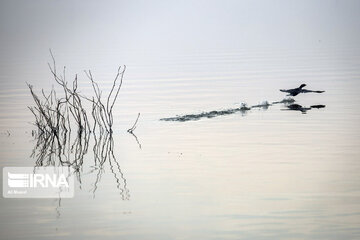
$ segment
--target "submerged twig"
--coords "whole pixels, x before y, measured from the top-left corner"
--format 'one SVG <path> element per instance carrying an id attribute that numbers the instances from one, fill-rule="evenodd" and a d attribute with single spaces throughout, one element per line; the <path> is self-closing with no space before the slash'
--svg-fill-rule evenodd
<path id="1" fill-rule="evenodd" d="M 127 130 L 127 132 L 131 134 L 135 139 L 140 149 L 142 148 L 140 143 L 137 137 L 134 133 L 134 131 L 137 127 L 137 125 L 140 115 L 140 113 L 138 113 L 138 115 L 132 127 Z"/>
<path id="2" fill-rule="evenodd" d="M 124 200 L 129 197 L 129 192 L 126 187 L 126 181 L 113 152 L 114 144 L 112 136 L 113 118 L 113 108 L 118 97 L 121 88 L 126 67 L 119 67 L 111 88 L 104 105 L 102 98 L 102 93 L 90 70 L 85 72 L 91 83 L 95 96 L 87 97 L 80 94 L 78 90 L 78 77 L 76 74 L 73 81 L 69 83 L 66 79 L 66 67 L 63 68 L 62 73 L 58 73 L 55 58 L 50 49 L 52 63 L 47 63 L 55 81 L 62 90 L 62 94 L 58 95 L 53 88 L 48 94 L 42 89 L 40 96 L 35 92 L 32 85 L 27 83 L 35 104 L 36 105 L 28 107 L 36 119 L 34 123 L 38 131 L 31 131 L 37 142 L 31 155 L 36 159 L 36 166 L 46 166 L 65 165 L 73 168 L 79 182 L 81 183 L 81 178 L 80 173 L 82 169 L 85 155 L 88 151 L 91 135 L 95 142 L 93 147 L 94 157 L 94 164 L 99 166 L 102 170 L 104 162 L 109 161 L 111 169 L 117 180 L 117 186 L 120 189 Z M 91 104 L 91 117 L 89 118 L 85 107 Z M 95 186 L 100 179 L 101 173 L 98 174 Z M 114 173 L 116 168 L 119 173 Z M 120 187 L 122 181 L 123 187 Z M 116 167 L 112 167 L 115 163 Z"/>
<path id="3" fill-rule="evenodd" d="M 112 133 L 113 119 L 113 115 L 112 111 L 122 85 L 124 75 L 126 68 L 125 64 L 123 68 L 119 67 L 115 78 L 109 94 L 106 100 L 106 106 L 102 101 L 102 93 L 92 74 L 90 70 L 84 71 L 86 75 L 90 81 L 96 98 L 89 99 L 89 98 L 82 96 L 86 99 L 93 103 L 93 108 L 92 115 L 101 132 L 105 129 L 106 132 Z M 117 84 L 119 78 L 121 81 Z"/>
<path id="4" fill-rule="evenodd" d="M 140 113 L 138 113 L 138 115 L 132 127 L 127 130 L 127 132 L 132 133 L 134 133 L 132 132 L 136 129 L 137 125 L 140 115 Z"/>

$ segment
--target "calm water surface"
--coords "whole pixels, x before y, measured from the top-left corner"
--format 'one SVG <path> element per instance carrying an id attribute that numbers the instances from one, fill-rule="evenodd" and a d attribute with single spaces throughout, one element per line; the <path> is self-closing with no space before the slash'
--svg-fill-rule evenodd
<path id="1" fill-rule="evenodd" d="M 124 8 L 95 8 L 93 4 L 77 5 L 70 9 L 62 3 L 51 9 L 46 2 L 21 8 L 15 7 L 2 8 L 1 23 L 0 70 L 0 166 L 35 166 L 35 159 L 31 155 L 37 141 L 31 136 L 33 117 L 27 107 L 33 103 L 25 82 L 31 83 L 38 92 L 43 88 L 48 92 L 55 84 L 46 65 L 50 58 L 47 48 L 52 46 L 59 69 L 66 64 L 68 81 L 79 73 L 79 88 L 84 95 L 92 96 L 92 90 L 82 70 L 90 68 L 103 91 L 109 91 L 119 63 L 127 65 L 123 86 L 114 110 L 114 151 L 119 167 L 105 162 L 100 181 L 95 186 L 99 170 L 94 164 L 94 156 L 91 147 L 85 157 L 74 199 L 0 199 L 0 239 L 155 239 L 356 239 L 360 239 L 360 110 L 360 45 L 356 43 L 359 20 L 350 1 L 334 6 L 311 1 L 297 2 L 296 8 L 282 2 L 287 11 L 281 11 L 273 4 L 265 3 L 246 8 L 250 3 L 243 1 L 237 9 L 230 4 L 211 3 L 204 5 L 188 2 L 159 8 L 159 2 L 154 0 L 153 4 L 139 3 L 124 4 Z M 279 89 L 296 87 L 304 82 L 310 90 L 326 90 L 321 94 L 313 93 L 301 94 L 295 97 L 296 103 L 306 107 L 325 104 L 325 108 L 309 110 L 305 115 L 298 111 L 287 111 L 286 105 L 278 104 L 265 109 L 252 109 L 248 112 L 184 122 L 158 121 L 163 118 L 239 107 L 244 102 L 250 106 L 265 102 L 281 101 L 285 96 Z M 132 125 L 139 111 L 141 115 L 136 132 L 141 149 L 134 137 L 126 132 Z M 113 24 L 115 20 L 126 23 L 123 29 Z M 35 18 L 25 18 L 32 12 L 38 12 Z M 172 26 L 167 28 L 169 18 Z M 239 44 L 230 44 L 232 39 Z"/>
<path id="2" fill-rule="evenodd" d="M 176 54 L 162 58 L 155 56 L 156 61 L 149 63 L 129 62 L 124 84 L 115 110 L 115 154 L 127 183 L 128 197 L 124 199 L 107 162 L 104 167 L 104 174 L 94 194 L 93 189 L 97 173 L 91 173 L 93 158 L 91 151 L 85 157 L 81 183 L 77 182 L 75 198 L 59 200 L 1 199 L 1 231 L 4 239 L 47 239 L 51 237 L 77 239 L 120 238 L 129 239 L 265 239 L 275 237 L 279 239 L 337 239 L 341 236 L 355 240 L 360 234 L 359 226 L 360 222 L 359 127 L 358 97 L 360 70 L 360 52 L 358 48 L 341 49 L 320 47 L 316 51 L 304 49 L 293 51 L 272 52 L 270 48 L 262 51 L 243 51 L 201 52 L 192 55 Z M 24 82 L 18 81 L 1 90 L 1 166 L 33 166 L 35 160 L 29 156 L 36 142 L 31 135 L 33 117 L 26 108 L 32 102 Z M 295 97 L 297 103 L 306 106 L 318 104 L 327 105 L 322 109 L 313 109 L 305 114 L 295 111 L 281 111 L 287 108 L 282 104 L 263 109 L 253 109 L 245 114 L 240 113 L 209 119 L 185 122 L 162 122 L 160 118 L 192 113 L 238 107 L 241 101 L 250 105 L 257 104 L 265 100 L 272 101 L 281 100 L 284 96 L 278 89 L 296 86 L 303 82 L 307 83 L 309 89 L 326 89 L 324 94 L 305 94 Z M 141 115 L 136 134 L 142 147 L 141 150 L 132 136 L 126 133 L 126 129 L 131 126 L 139 111 Z M 100 81 L 104 89 L 110 88 L 112 68 L 105 66 L 98 70 L 109 81 Z M 92 94 L 83 75 L 84 94 Z M 35 87 L 40 89 L 42 83 L 34 80 Z M 99 54 L 99 58 L 107 58 L 106 54 Z M 29 67 L 36 64 L 28 61 Z"/>

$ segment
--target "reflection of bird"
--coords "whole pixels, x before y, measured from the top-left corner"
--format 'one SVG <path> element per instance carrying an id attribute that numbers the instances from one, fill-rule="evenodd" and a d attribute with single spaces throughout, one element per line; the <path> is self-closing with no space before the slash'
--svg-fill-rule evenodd
<path id="1" fill-rule="evenodd" d="M 309 107 L 312 108 L 317 108 L 315 109 L 325 108 L 325 105 L 313 105 Z"/>
<path id="2" fill-rule="evenodd" d="M 312 108 L 307 108 L 302 106 L 298 104 L 292 104 L 288 106 L 287 105 L 288 110 L 300 111 L 301 112 L 304 114 L 306 114 L 306 111 L 310 110 Z"/>
<path id="3" fill-rule="evenodd" d="M 321 108 L 325 108 L 325 105 L 313 105 L 309 107 L 304 107 L 298 104 L 291 104 L 287 106 L 286 105 L 287 109 L 281 109 L 284 110 L 288 110 L 299 111 L 303 113 L 304 114 L 306 114 L 307 111 L 310 110 L 314 108 L 319 109 Z"/>
<path id="4" fill-rule="evenodd" d="M 301 84 L 300 87 L 292 89 L 284 90 L 285 89 L 280 89 L 281 92 L 285 92 L 289 93 L 288 96 L 296 96 L 300 93 L 302 92 L 302 88 L 306 86 L 306 84 Z"/>

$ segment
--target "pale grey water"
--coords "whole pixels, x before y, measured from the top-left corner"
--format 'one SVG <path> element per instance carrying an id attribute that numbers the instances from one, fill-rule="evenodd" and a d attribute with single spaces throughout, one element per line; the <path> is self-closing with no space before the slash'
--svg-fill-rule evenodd
<path id="1" fill-rule="evenodd" d="M 49 60 L 48 47 L 53 49 L 59 67 L 67 65 L 69 80 L 75 72 L 80 74 L 80 88 L 84 94 L 91 95 L 91 90 L 82 70 L 91 69 L 102 87 L 108 90 L 118 65 L 127 64 L 123 87 L 116 105 L 114 129 L 115 153 L 127 183 L 128 199 L 124 201 L 108 162 L 104 166 L 105 171 L 94 195 L 92 191 L 97 174 L 91 173 L 93 158 L 91 151 L 86 155 L 81 184 L 77 182 L 75 198 L 58 201 L 51 199 L 0 199 L 0 239 L 7 239 L 234 239 L 358 239 L 360 235 L 360 154 L 359 123 L 360 59 L 358 2 L 305 1 L 288 3 L 275 1 L 261 2 L 213 2 L 207 5 L 203 2 L 166 3 L 155 1 L 114 4 L 77 4 L 71 7 L 65 4 L 40 2 L 33 6 L 25 3 L 2 3 L 2 23 L 0 72 L 0 166 L 34 166 L 34 159 L 29 157 L 36 142 L 31 135 L 33 117 L 26 107 L 33 103 L 25 82 L 33 84 L 37 90 L 44 88 L 49 90 L 54 83 L 46 65 Z M 283 105 L 270 106 L 268 110 L 252 109 L 244 115 L 239 113 L 196 121 L 182 122 L 162 122 L 159 118 L 239 107 L 241 101 L 253 106 L 265 100 L 270 102 L 282 100 L 285 96 L 277 89 L 296 87 L 305 82 L 308 89 L 327 91 L 323 94 L 309 93 L 296 96 L 296 103 L 306 106 L 322 104 L 327 106 L 322 109 L 311 109 L 306 115 L 296 111 L 282 111 Z M 139 111 L 141 116 L 135 132 L 141 144 L 141 150 L 132 136 L 126 132 L 135 119 Z M 243 33 L 232 29 L 243 29 Z"/>

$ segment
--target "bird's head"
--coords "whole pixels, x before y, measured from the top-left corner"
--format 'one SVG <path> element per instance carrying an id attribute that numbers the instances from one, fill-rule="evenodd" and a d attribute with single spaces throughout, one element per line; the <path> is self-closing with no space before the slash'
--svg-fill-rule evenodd
<path id="1" fill-rule="evenodd" d="M 301 88 L 305 87 L 307 85 L 305 84 L 301 84 L 300 87 Z"/>

